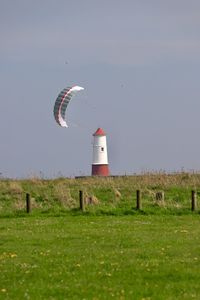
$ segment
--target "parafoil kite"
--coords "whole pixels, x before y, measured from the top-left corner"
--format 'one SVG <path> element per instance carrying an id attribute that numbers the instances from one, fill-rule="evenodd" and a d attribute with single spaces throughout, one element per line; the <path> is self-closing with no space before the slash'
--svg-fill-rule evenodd
<path id="1" fill-rule="evenodd" d="M 66 109 L 72 97 L 73 96 L 79 91 L 83 90 L 85 88 L 78 86 L 74 86 L 72 87 L 68 87 L 63 89 L 59 94 L 55 102 L 54 109 L 54 117 L 57 123 L 62 127 L 68 127 L 68 126 L 65 120 L 65 115 Z"/>

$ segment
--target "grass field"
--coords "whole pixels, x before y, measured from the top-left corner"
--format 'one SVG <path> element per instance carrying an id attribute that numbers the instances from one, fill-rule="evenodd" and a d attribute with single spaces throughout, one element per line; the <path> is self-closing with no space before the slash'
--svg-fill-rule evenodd
<path id="1" fill-rule="evenodd" d="M 56 217 L 32 216 L 17 218 L 1 218 L 0 233 L 0 299 L 144 299 L 200 299 L 200 223 L 198 215 L 175 216 L 84 216 L 67 216 Z"/>
<path id="2" fill-rule="evenodd" d="M 1 179 L 0 184 L 0 299 L 114 299 L 152 300 L 157 299 L 200 299 L 200 216 L 198 206 L 196 212 L 191 212 L 191 189 L 196 191 L 198 200 L 200 188 L 200 175 L 182 173 L 173 175 L 161 174 L 146 174 L 139 176 L 132 176 L 112 178 L 96 178 L 43 180 L 36 178 L 25 180 L 15 180 Z M 92 198 L 92 205 L 87 205 L 84 213 L 79 210 L 79 190 L 83 190 L 85 199 Z M 142 211 L 135 211 L 136 189 L 140 189 L 142 197 Z M 32 211 L 30 215 L 25 213 L 25 196 L 27 192 L 31 194 Z M 161 202 L 155 200 L 156 191 L 163 191 L 165 195 L 165 200 Z"/>

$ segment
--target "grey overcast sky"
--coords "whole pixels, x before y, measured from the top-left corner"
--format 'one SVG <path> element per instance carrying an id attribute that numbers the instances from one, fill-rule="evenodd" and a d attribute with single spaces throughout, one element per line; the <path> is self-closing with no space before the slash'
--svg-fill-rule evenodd
<path id="1" fill-rule="evenodd" d="M 168 172 L 184 170 L 200 171 L 200 4 L 199 0 L 64 0 L 0 0 L 0 172 L 6 177 L 26 177 L 43 175 L 47 177 L 64 176 L 89 175 L 91 171 L 92 151 L 92 135 L 99 126 L 106 130 L 111 174 L 125 174 L 164 170 Z M 53 108 L 56 97 L 62 88 L 74 84 L 82 86 L 86 89 L 72 100 L 67 111 L 67 120 L 70 127 L 66 129 L 58 126 L 53 117 Z"/>

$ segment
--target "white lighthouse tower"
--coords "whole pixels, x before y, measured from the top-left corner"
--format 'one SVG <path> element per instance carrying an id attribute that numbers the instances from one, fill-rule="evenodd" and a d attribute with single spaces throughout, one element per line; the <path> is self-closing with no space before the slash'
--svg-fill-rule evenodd
<path id="1" fill-rule="evenodd" d="M 93 135 L 94 138 L 93 143 L 93 152 L 92 171 L 92 176 L 108 176 L 109 174 L 108 158 L 107 151 L 106 135 L 103 129 L 99 127 Z"/>

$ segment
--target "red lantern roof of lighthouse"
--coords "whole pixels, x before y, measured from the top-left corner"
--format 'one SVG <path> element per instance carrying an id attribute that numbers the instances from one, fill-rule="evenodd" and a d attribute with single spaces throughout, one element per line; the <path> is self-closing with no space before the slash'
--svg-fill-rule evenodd
<path id="1" fill-rule="evenodd" d="M 103 129 L 102 128 L 98 128 L 94 134 L 92 135 L 95 136 L 105 136 L 106 135 Z"/>

